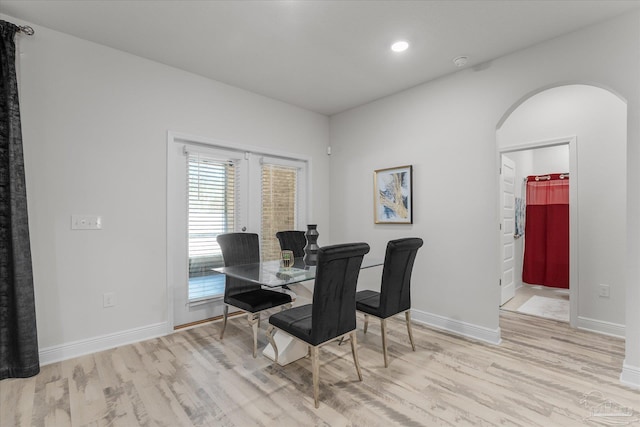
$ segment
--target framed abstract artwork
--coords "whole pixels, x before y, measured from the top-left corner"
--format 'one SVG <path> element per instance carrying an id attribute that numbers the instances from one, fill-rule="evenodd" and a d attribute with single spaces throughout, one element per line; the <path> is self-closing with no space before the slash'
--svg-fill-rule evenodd
<path id="1" fill-rule="evenodd" d="M 412 205 L 412 165 L 376 170 L 374 170 L 374 222 L 377 224 L 413 224 Z"/>

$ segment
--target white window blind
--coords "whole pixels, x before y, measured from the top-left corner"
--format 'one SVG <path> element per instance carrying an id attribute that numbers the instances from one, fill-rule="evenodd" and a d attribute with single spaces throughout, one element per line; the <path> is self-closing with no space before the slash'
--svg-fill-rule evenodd
<path id="1" fill-rule="evenodd" d="M 236 212 L 237 169 L 235 163 L 229 160 L 222 160 L 197 152 L 187 152 L 188 192 L 188 246 L 189 268 L 189 301 L 222 294 L 224 287 L 224 280 L 220 277 L 209 280 L 205 278 L 217 275 L 210 269 L 224 265 L 221 251 L 216 239 L 218 235 L 234 231 Z"/>
<path id="2" fill-rule="evenodd" d="M 266 261 L 280 258 L 280 246 L 275 234 L 281 230 L 296 230 L 297 202 L 298 168 L 294 167 L 267 163 L 263 163 L 261 169 L 262 216 L 261 221 L 261 258 Z"/>

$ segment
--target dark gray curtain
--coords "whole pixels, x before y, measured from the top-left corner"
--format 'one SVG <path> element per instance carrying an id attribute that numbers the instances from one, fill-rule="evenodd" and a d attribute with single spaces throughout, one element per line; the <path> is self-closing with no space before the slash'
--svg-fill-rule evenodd
<path id="1" fill-rule="evenodd" d="M 0 380 L 7 378 L 22 378 L 36 375 L 40 371 L 37 338 L 33 281 L 28 223 L 24 167 L 18 93 L 15 63 L 15 45 L 14 40 L 18 27 L 8 22 L 0 20 L 0 271 Z"/>

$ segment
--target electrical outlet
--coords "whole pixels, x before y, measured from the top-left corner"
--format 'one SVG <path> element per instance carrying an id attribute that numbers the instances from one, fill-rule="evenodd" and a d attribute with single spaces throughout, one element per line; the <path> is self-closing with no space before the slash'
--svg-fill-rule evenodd
<path id="1" fill-rule="evenodd" d="M 71 215 L 71 226 L 72 230 L 102 230 L 102 217 L 97 215 Z"/>
<path id="2" fill-rule="evenodd" d="M 600 284 L 599 287 L 599 295 L 600 297 L 609 298 L 610 296 L 610 286 L 606 284 Z"/>
<path id="3" fill-rule="evenodd" d="M 116 305 L 116 297 L 114 292 L 110 292 L 108 293 L 104 293 L 103 296 L 103 307 L 105 308 L 112 307 Z"/>

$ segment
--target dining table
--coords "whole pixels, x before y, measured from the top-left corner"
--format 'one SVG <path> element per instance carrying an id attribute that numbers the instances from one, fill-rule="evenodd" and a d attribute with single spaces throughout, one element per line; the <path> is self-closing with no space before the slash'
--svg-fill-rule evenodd
<path id="1" fill-rule="evenodd" d="M 212 270 L 226 275 L 258 284 L 266 288 L 280 290 L 291 294 L 295 306 L 296 296 L 295 292 L 291 290 L 290 286 L 314 280 L 316 273 L 316 266 L 305 263 L 304 258 L 295 258 L 293 266 L 283 268 L 281 260 L 272 260 L 246 264 L 215 268 Z M 308 352 L 307 344 L 299 340 L 294 339 L 288 335 L 279 331 L 274 336 L 278 351 L 277 363 L 284 366 L 306 356 Z M 369 256 L 365 256 L 361 265 L 361 269 L 370 268 L 383 265 L 384 259 Z M 263 355 L 272 360 L 276 360 L 274 350 L 271 345 L 267 345 L 263 351 Z"/>

